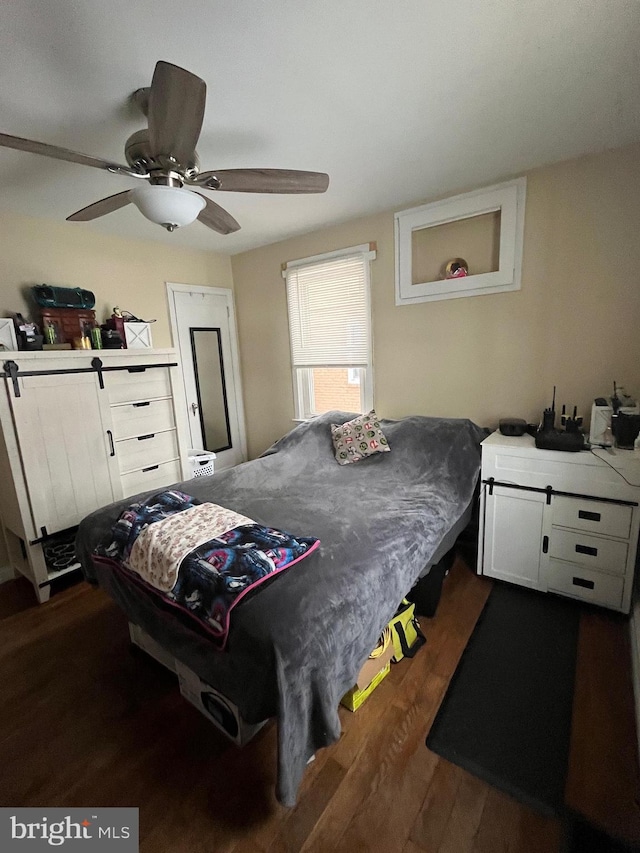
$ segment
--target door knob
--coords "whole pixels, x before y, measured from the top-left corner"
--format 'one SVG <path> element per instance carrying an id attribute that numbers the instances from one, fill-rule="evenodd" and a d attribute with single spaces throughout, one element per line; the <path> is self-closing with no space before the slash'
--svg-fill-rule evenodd
<path id="1" fill-rule="evenodd" d="M 194 417 L 199 408 L 198 404 L 194 402 L 191 403 L 191 407 Z"/>

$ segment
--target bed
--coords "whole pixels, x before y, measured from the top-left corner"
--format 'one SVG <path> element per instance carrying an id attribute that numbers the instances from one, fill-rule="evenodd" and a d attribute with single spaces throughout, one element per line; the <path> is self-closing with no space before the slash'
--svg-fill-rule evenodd
<path id="1" fill-rule="evenodd" d="M 309 757 L 340 737 L 338 706 L 399 603 L 420 576 L 450 548 L 467 521 L 480 468 L 480 442 L 488 433 L 468 420 L 416 417 L 380 421 L 392 452 L 375 454 L 355 464 L 338 465 L 333 454 L 330 424 L 347 422 L 353 414 L 330 412 L 293 429 L 257 459 L 208 477 L 199 478 L 174 486 L 200 500 L 213 502 L 268 525 L 300 535 L 320 538 L 320 548 L 243 599 L 234 610 L 226 650 L 217 652 L 210 639 L 180 614 L 162 606 L 141 587 L 90 558 L 93 550 L 106 536 L 130 499 L 106 507 L 85 518 L 78 531 L 77 548 L 86 579 L 107 591 L 135 624 L 205 681 L 235 703 L 248 724 L 276 716 L 278 725 L 278 800 L 292 806 Z"/>

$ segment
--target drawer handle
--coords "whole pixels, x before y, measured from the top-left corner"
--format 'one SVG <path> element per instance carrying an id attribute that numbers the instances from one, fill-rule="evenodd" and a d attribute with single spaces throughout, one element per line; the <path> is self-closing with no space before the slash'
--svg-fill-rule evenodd
<path id="1" fill-rule="evenodd" d="M 143 474 L 144 473 L 155 470 L 159 468 L 158 464 L 151 466 L 141 469 Z"/>
<path id="2" fill-rule="evenodd" d="M 592 581 L 586 580 L 582 578 L 578 577 L 573 577 L 572 581 L 574 585 L 584 588 L 593 590 L 595 587 L 595 583 Z"/>
<path id="3" fill-rule="evenodd" d="M 153 439 L 155 436 L 155 434 L 148 434 L 146 435 L 138 436 L 137 439 L 139 441 L 147 440 L 149 439 Z"/>
<path id="4" fill-rule="evenodd" d="M 127 370 L 130 373 L 141 373 L 146 371 L 146 367 L 128 367 Z"/>
<path id="5" fill-rule="evenodd" d="M 150 401 L 145 401 L 147 402 L 140 402 L 132 403 L 132 406 L 135 408 L 145 407 L 150 405 Z"/>
<path id="6" fill-rule="evenodd" d="M 575 551 L 578 553 L 596 557 L 598 553 L 598 549 L 590 546 L 580 545 L 582 544 L 575 544 Z"/>
<path id="7" fill-rule="evenodd" d="M 578 517 L 581 519 L 599 522 L 601 521 L 601 515 L 600 513 L 581 510 L 578 513 Z"/>

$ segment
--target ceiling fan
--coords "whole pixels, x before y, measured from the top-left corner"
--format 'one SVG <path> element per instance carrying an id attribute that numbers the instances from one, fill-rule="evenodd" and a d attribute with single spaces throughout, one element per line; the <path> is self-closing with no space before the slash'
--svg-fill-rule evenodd
<path id="1" fill-rule="evenodd" d="M 320 193 L 326 191 L 330 180 L 326 173 L 275 169 L 232 169 L 201 172 L 196 147 L 202 127 L 206 97 L 206 83 L 197 76 L 171 63 L 160 61 L 155 66 L 151 86 L 133 92 L 132 98 L 147 118 L 148 128 L 133 133 L 124 145 L 127 166 L 33 140 L 0 133 L 0 146 L 24 151 L 97 168 L 144 181 L 144 185 L 109 196 L 66 217 L 70 221 L 90 221 L 133 203 L 145 217 L 171 231 L 197 220 L 220 234 L 230 234 L 240 229 L 238 222 L 224 209 L 197 190 L 261 193 Z"/>

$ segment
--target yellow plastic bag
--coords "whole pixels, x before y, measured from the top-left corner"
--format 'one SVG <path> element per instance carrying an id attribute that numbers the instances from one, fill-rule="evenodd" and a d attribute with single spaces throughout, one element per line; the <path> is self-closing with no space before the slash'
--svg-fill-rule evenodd
<path id="1" fill-rule="evenodd" d="M 427 640 L 421 630 L 419 623 L 415 615 L 415 604 L 404 598 L 390 623 L 393 636 L 394 652 L 393 661 L 398 662 L 404 657 L 413 657 Z"/>

